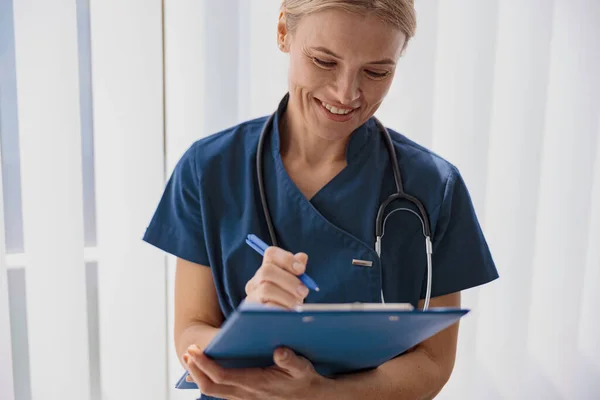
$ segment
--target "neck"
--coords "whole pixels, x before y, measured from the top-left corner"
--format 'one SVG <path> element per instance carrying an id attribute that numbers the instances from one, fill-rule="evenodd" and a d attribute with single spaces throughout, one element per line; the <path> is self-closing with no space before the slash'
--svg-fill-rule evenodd
<path id="1" fill-rule="evenodd" d="M 291 159 L 313 166 L 317 166 L 334 162 L 346 162 L 346 150 L 349 138 L 342 140 L 327 140 L 320 137 L 309 129 L 294 104 L 290 98 L 286 111 L 281 118 L 279 129 L 281 133 L 281 154 L 282 158 Z"/>

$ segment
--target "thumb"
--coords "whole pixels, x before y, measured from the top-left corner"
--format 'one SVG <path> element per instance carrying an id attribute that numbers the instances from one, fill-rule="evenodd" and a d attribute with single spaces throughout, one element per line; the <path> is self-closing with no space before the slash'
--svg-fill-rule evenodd
<path id="1" fill-rule="evenodd" d="M 308 256 L 306 253 L 300 252 L 294 255 L 295 260 L 301 263 L 306 264 L 308 260 Z"/>
<path id="2" fill-rule="evenodd" d="M 274 360 L 277 366 L 288 373 L 290 375 L 294 377 L 301 377 L 309 373 L 313 370 L 312 364 L 305 358 L 297 355 L 292 351 L 284 348 L 280 348 L 275 350 L 274 356 Z"/>

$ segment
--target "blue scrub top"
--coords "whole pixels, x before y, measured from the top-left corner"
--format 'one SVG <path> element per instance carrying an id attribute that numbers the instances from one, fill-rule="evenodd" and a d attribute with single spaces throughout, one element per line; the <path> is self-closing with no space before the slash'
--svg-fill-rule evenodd
<path id="1" fill-rule="evenodd" d="M 308 253 L 307 273 L 319 284 L 320 292 L 310 292 L 304 302 L 381 302 L 381 284 L 386 302 L 408 302 L 415 305 L 425 297 L 427 266 L 424 239 L 420 220 L 410 212 L 396 212 L 387 219 L 382 244 L 381 262 L 374 251 L 376 216 L 380 203 L 396 191 L 391 167 L 385 143 L 372 118 L 352 133 L 347 150 L 347 166 L 310 200 L 303 195 L 286 172 L 280 154 L 279 121 L 287 106 L 287 94 L 277 110 L 272 129 L 264 144 L 264 178 L 268 202 L 280 247 L 292 252 Z M 269 244 L 269 235 L 262 209 L 256 175 L 256 154 L 259 137 L 267 117 L 248 121 L 195 142 L 180 159 L 172 174 L 144 236 L 145 241 L 175 256 L 211 268 L 221 309 L 226 319 L 245 297 L 245 286 L 261 265 L 262 257 L 245 243 L 246 235 L 252 232 Z M 419 198 L 429 214 L 433 246 L 432 298 L 477 286 L 496 279 L 498 274 L 461 174 L 454 165 L 395 131 L 389 130 L 396 151 L 406 193 Z M 407 207 L 419 212 L 410 202 L 394 201 L 386 210 L 386 214 L 398 207 Z M 353 265 L 353 259 L 373 261 L 371 267 Z"/>
<path id="2" fill-rule="evenodd" d="M 381 202 L 396 191 L 385 143 L 372 118 L 352 133 L 347 150 L 347 166 L 308 201 L 285 171 L 280 152 L 279 121 L 287 106 L 287 95 L 276 112 L 272 130 L 264 144 L 263 168 L 267 199 L 280 247 L 294 253 L 302 251 L 308 254 L 307 272 L 320 286 L 320 292 L 311 292 L 304 302 L 381 302 L 380 288 L 382 283 L 385 302 L 409 302 L 414 305 L 425 296 L 427 267 L 421 222 L 411 212 L 394 212 L 387 220 L 383 237 L 381 263 L 374 250 L 376 213 Z M 263 258 L 245 243 L 246 235 L 252 232 L 269 244 L 269 235 L 261 205 L 256 173 L 256 153 L 259 136 L 268 117 L 262 117 L 238 125 L 195 142 L 182 156 L 172 174 L 144 236 L 145 241 L 173 255 L 211 268 L 222 312 L 226 319 L 245 297 L 245 286 L 260 266 Z M 439 156 L 388 128 L 394 144 L 406 192 L 420 199 L 429 214 L 433 247 L 432 298 L 483 284 L 498 278 L 498 274 L 473 206 L 468 190 L 457 168 Z M 394 201 L 386 210 L 386 214 L 398 207 L 407 207 L 419 211 L 407 201 Z M 352 259 L 373 261 L 372 267 L 353 265 Z"/>

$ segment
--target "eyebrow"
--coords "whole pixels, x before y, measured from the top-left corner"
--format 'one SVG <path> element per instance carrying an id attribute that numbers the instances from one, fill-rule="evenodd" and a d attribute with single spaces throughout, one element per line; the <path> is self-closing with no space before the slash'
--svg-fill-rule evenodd
<path id="1" fill-rule="evenodd" d="M 324 47 L 314 47 L 313 50 L 322 52 L 340 60 L 343 58 L 332 51 Z M 382 65 L 394 65 L 397 63 L 391 59 L 388 58 L 380 60 L 367 63 L 369 64 Z"/>

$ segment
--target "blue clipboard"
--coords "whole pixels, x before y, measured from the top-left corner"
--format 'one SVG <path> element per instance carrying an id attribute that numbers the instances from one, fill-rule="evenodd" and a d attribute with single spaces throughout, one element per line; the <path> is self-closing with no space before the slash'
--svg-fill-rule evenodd
<path id="1" fill-rule="evenodd" d="M 268 367 L 274 365 L 273 352 L 277 347 L 286 346 L 312 362 L 317 372 L 328 377 L 375 368 L 401 354 L 456 322 L 471 310 L 456 308 L 430 308 L 426 311 L 414 309 L 410 304 L 397 303 L 377 304 L 356 303 L 352 304 L 306 304 L 291 310 L 243 302 L 224 324 L 219 332 L 203 352 L 224 368 Z M 186 371 L 176 384 L 178 389 L 197 389 L 195 382 L 186 382 Z"/>

